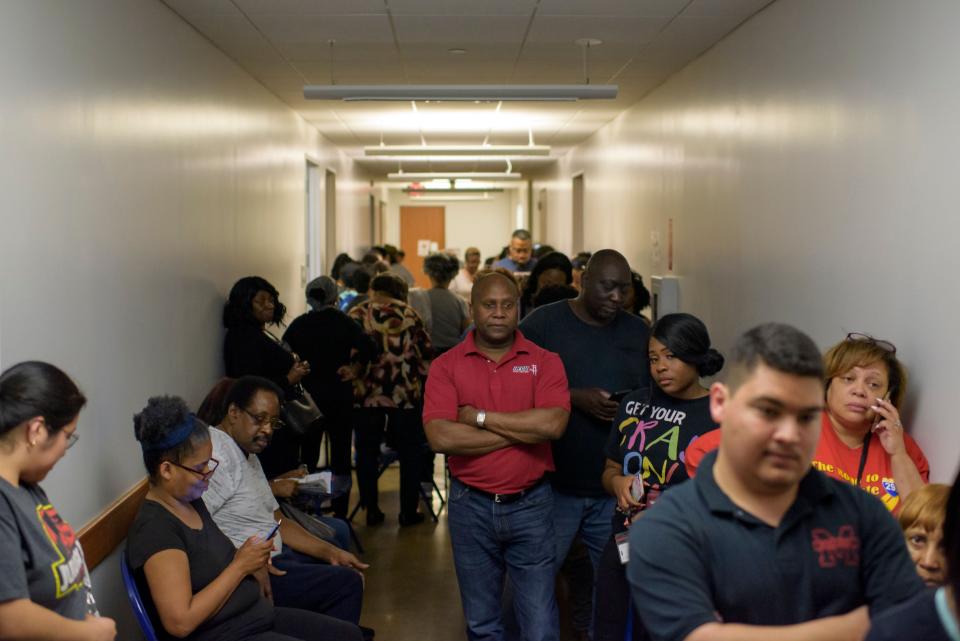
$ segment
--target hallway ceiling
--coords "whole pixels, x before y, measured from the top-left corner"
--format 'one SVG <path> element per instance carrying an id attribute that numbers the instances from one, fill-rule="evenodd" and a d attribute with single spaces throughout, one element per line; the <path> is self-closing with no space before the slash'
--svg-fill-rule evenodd
<path id="1" fill-rule="evenodd" d="M 334 143 L 356 157 L 363 157 L 363 145 L 396 145 L 525 144 L 530 140 L 553 147 L 552 158 L 515 160 L 514 169 L 522 171 L 539 167 L 584 140 L 773 0 L 163 0 L 167 5 Z M 604 43 L 589 50 L 590 83 L 621 85 L 618 99 L 561 103 L 523 102 L 488 103 L 445 103 L 371 102 L 306 101 L 302 95 L 303 84 L 466 84 L 584 83 L 583 49 L 573 42 L 580 38 L 597 38 Z M 503 170 L 505 162 L 404 161 L 405 171 Z M 397 170 L 397 161 L 364 160 L 364 166 L 376 174 Z"/>

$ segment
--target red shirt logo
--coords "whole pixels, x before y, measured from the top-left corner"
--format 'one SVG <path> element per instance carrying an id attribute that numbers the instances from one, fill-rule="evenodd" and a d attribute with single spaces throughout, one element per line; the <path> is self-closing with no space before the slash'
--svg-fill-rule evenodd
<path id="1" fill-rule="evenodd" d="M 839 528 L 837 535 L 832 535 L 826 528 L 816 528 L 812 530 L 812 548 L 818 555 L 818 563 L 821 568 L 835 568 L 841 561 L 845 566 L 855 567 L 859 566 L 860 542 L 852 525 L 844 525 Z"/>

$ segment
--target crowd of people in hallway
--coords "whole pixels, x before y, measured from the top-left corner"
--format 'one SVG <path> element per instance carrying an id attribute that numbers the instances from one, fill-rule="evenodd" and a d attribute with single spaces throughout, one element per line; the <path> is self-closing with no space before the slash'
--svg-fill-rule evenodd
<path id="1" fill-rule="evenodd" d="M 430 254 L 422 263 L 430 287 L 418 288 L 400 249 L 375 246 L 358 261 L 341 253 L 330 272 L 306 285 L 307 312 L 290 320 L 278 289 L 258 275 L 234 282 L 224 306 L 223 374 L 195 412 L 177 396 L 153 396 L 132 419 L 150 487 L 127 538 L 124 554 L 160 637 L 210 641 L 372 640 L 375 631 L 360 625 L 366 564 L 353 552 L 350 504 L 353 475 L 367 527 L 385 527 L 377 480 L 392 459 L 400 465 L 399 528 L 423 527 L 438 453 L 451 474 L 446 514 L 468 640 L 559 641 L 562 598 L 579 639 L 644 641 L 960 639 L 957 622 L 960 581 L 960 485 L 929 484 L 931 466 L 902 423 L 908 376 L 893 343 L 853 332 L 822 354 L 810 337 L 788 324 L 768 323 L 744 330 L 726 356 L 718 352 L 702 319 L 681 311 L 647 319 L 651 295 L 623 255 L 609 248 L 568 257 L 517 229 L 500 255 L 486 258 L 478 248 Z M 39 485 L 75 441 L 85 396 L 67 374 L 49 363 L 25 361 L 0 373 L 0 639 L 112 640 L 115 623 L 99 614 L 81 546 Z M 304 489 L 325 468 L 330 472 L 319 495 Z"/>

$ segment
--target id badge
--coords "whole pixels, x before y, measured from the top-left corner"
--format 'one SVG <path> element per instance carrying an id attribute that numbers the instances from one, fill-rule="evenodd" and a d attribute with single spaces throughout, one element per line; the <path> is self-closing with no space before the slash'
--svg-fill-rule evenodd
<path id="1" fill-rule="evenodd" d="M 629 532 L 622 532 L 614 535 L 619 558 L 621 565 L 626 565 L 629 560 L 629 544 L 628 540 L 629 536 Z"/>

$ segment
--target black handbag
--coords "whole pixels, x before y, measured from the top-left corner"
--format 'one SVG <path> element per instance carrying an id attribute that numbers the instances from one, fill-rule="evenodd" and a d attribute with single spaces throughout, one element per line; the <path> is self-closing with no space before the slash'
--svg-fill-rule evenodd
<path id="1" fill-rule="evenodd" d="M 300 383 L 292 388 L 291 397 L 286 399 L 281 408 L 282 419 L 287 427 L 298 434 L 304 434 L 316 423 L 325 417 L 312 397 Z"/>
<path id="2" fill-rule="evenodd" d="M 325 417 L 310 394 L 300 382 L 290 388 L 290 392 L 281 407 L 281 417 L 286 427 L 299 435 L 307 433 L 313 425 Z M 279 339 L 264 329 L 265 334 L 287 352 L 293 354 L 292 350 L 286 342 Z"/>

